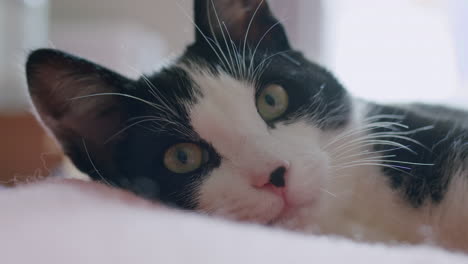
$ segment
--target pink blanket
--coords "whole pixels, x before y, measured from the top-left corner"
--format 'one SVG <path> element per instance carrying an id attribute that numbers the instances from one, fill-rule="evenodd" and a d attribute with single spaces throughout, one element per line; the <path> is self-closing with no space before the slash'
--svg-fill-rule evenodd
<path id="1" fill-rule="evenodd" d="M 336 238 L 304 236 L 256 226 L 231 223 L 191 214 L 172 211 L 146 202 L 126 193 L 112 190 L 96 184 L 73 182 L 47 182 L 6 190 L 0 190 L 0 263 L 11 264 L 29 263 L 66 264 L 84 263 L 117 264 L 194 263 L 207 264 L 234 263 L 238 264 L 251 263 L 287 264 L 294 263 L 369 263 L 376 264 L 397 263 L 401 264 L 418 263 L 468 264 L 468 257 L 461 254 L 452 253 L 430 247 L 392 246 L 361 244 Z"/>

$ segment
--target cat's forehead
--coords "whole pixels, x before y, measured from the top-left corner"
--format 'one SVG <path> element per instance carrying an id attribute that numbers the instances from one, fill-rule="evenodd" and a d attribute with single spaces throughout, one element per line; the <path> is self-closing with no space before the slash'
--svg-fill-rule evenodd
<path id="1" fill-rule="evenodd" d="M 193 131 L 195 135 L 204 139 L 205 130 L 223 129 L 225 133 L 232 131 L 247 134 L 251 131 L 265 130 L 268 126 L 258 113 L 256 102 L 258 93 L 270 84 L 277 84 L 283 87 L 289 95 L 290 100 L 288 109 L 284 116 L 279 121 L 294 122 L 297 115 L 302 116 L 305 107 L 310 108 L 323 108 L 316 114 L 307 115 L 309 119 L 334 120 L 326 117 L 336 112 L 346 112 L 346 109 L 337 109 L 343 107 L 342 101 L 345 94 L 338 83 L 323 69 L 308 61 L 299 53 L 291 51 L 287 55 L 270 57 L 268 64 L 262 65 L 263 58 L 245 58 L 245 68 L 240 63 L 238 68 L 226 68 L 218 60 L 211 58 L 203 58 L 199 52 L 190 49 L 179 60 L 151 78 L 151 84 L 158 89 L 150 89 L 150 99 L 164 109 L 177 112 L 179 116 L 163 114 L 176 124 L 184 129 Z M 151 88 L 145 79 L 142 84 L 146 86 Z M 170 132 L 178 132 L 177 128 Z M 248 63 L 253 63 L 251 68 Z M 342 123 L 340 118 L 337 123 Z"/>
<path id="2" fill-rule="evenodd" d="M 206 107 L 223 106 L 223 111 L 231 111 L 233 107 L 237 109 L 239 104 L 246 106 L 253 105 L 249 103 L 254 102 L 254 100 L 256 89 L 256 83 L 248 79 L 236 78 L 222 70 L 214 71 L 204 68 L 191 65 L 180 65 L 180 68 L 184 69 L 191 81 L 192 86 L 196 91 L 198 102 Z"/>
<path id="3" fill-rule="evenodd" d="M 196 103 L 188 107 L 189 120 L 192 127 L 197 134 L 202 138 L 217 147 L 220 152 L 229 151 L 222 148 L 227 148 L 231 149 L 229 142 L 237 142 L 246 137 L 254 137 L 267 131 L 267 125 L 257 112 L 256 103 L 256 84 L 252 81 L 235 78 L 231 75 L 223 71 L 215 72 L 184 67 L 191 79 L 198 95 Z"/>
<path id="4" fill-rule="evenodd" d="M 254 130 L 266 127 L 265 123 L 258 114 L 255 101 L 256 101 L 257 84 L 249 79 L 236 77 L 231 73 L 213 64 L 191 60 L 177 63 L 148 78 L 142 77 L 140 81 L 141 90 L 145 92 L 145 98 L 155 106 L 149 108 L 149 115 L 158 115 L 158 133 L 163 136 L 169 134 L 181 140 L 204 140 L 213 143 L 210 139 L 214 130 L 226 134 L 230 131 L 241 131 Z M 139 111 L 136 115 L 143 115 Z M 205 133 L 208 129 L 211 133 Z"/>

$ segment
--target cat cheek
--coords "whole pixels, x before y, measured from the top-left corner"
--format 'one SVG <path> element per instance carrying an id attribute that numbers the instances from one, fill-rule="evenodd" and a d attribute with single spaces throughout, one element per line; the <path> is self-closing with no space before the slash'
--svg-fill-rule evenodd
<path id="1" fill-rule="evenodd" d="M 325 181 L 329 178 L 329 173 L 330 167 L 328 159 L 325 155 L 318 155 L 313 161 L 309 160 L 301 162 L 297 162 L 291 167 L 289 183 L 287 190 L 287 195 L 292 206 L 297 207 L 307 206 L 308 207 L 315 206 L 319 201 Z"/>

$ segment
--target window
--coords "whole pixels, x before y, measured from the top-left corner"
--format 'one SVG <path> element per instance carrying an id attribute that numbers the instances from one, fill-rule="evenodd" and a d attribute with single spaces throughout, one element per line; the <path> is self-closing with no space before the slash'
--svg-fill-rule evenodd
<path id="1" fill-rule="evenodd" d="M 467 105 L 468 93 L 466 83 L 463 90 L 460 72 L 464 72 L 465 78 L 468 74 L 467 35 L 461 32 L 467 28 L 468 4 L 465 0 L 398 0 L 386 1 L 364 0 L 326 0 L 302 1 L 282 5 L 285 9 L 297 8 L 300 20 L 294 17 L 290 19 L 294 11 L 282 16 L 290 28 L 294 25 L 299 32 L 293 32 L 294 40 L 299 47 L 316 47 L 319 42 L 320 57 L 315 50 L 305 50 L 305 53 L 330 68 L 353 94 L 359 97 L 382 102 L 423 101 Z M 317 23 L 316 16 L 320 17 L 320 27 L 310 27 L 311 23 Z M 304 39 L 304 35 L 320 36 L 315 39 Z M 277 13 L 281 15 L 284 11 L 277 8 Z"/>

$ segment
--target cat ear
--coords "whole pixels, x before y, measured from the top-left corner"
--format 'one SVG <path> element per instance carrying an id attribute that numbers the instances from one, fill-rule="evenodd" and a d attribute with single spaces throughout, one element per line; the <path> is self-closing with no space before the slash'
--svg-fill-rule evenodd
<path id="1" fill-rule="evenodd" d="M 238 48 L 243 48 L 245 43 L 248 47 L 253 48 L 257 47 L 270 50 L 277 51 L 290 50 L 290 45 L 284 27 L 273 15 L 268 5 L 267 0 L 195 0 L 195 23 L 197 27 L 196 32 L 196 41 L 205 43 L 208 41 L 218 41 L 221 45 L 225 45 L 225 37 L 228 42 L 228 44 L 231 39 Z"/>
<path id="2" fill-rule="evenodd" d="M 127 118 L 126 104 L 125 100 L 118 96 L 112 94 L 129 92 L 132 88 L 132 81 L 104 68 L 80 58 L 56 50 L 46 49 L 41 49 L 30 54 L 26 66 L 27 80 L 32 101 L 40 118 L 51 131 L 61 144 L 66 153 L 79 169 L 95 178 L 100 177 L 98 169 L 107 173 L 112 173 L 112 152 L 116 141 L 107 142 L 113 135 L 119 131 Z"/>

